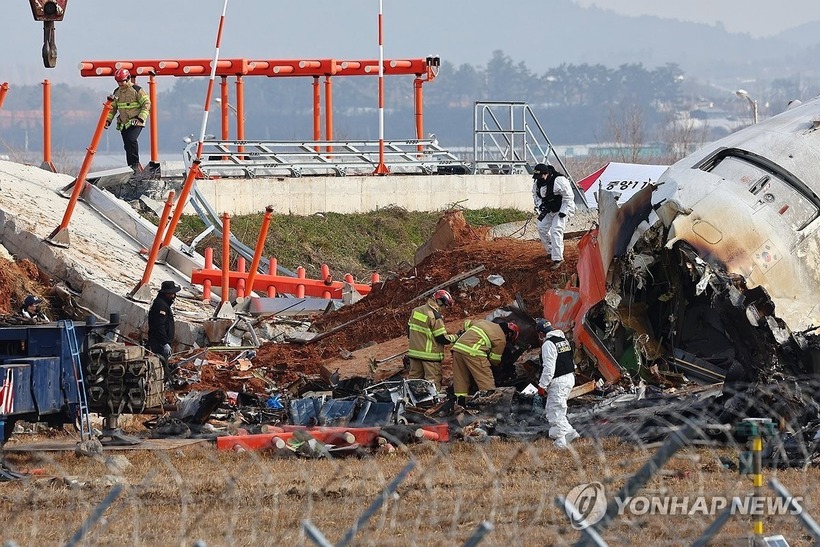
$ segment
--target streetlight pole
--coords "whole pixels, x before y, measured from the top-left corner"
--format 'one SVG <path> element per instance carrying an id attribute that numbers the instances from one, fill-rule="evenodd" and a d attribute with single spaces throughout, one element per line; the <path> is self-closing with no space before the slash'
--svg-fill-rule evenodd
<path id="1" fill-rule="evenodd" d="M 753 124 L 758 124 L 758 106 L 757 101 L 752 99 L 744 89 L 740 89 L 736 91 L 736 95 L 740 98 L 745 98 L 749 103 L 752 109 L 753 117 Z"/>
<path id="2" fill-rule="evenodd" d="M 231 104 L 228 102 L 226 102 L 227 107 L 238 117 L 238 112 L 236 108 Z M 216 103 L 220 104 L 222 103 L 222 99 L 218 97 L 214 99 Z"/>
<path id="3" fill-rule="evenodd" d="M 219 96 L 213 100 L 220 105 L 222 112 L 222 140 L 229 140 L 228 108 L 235 115 L 237 127 L 236 134 L 236 140 L 244 140 L 244 115 L 236 108 L 226 100 L 224 101 Z"/>

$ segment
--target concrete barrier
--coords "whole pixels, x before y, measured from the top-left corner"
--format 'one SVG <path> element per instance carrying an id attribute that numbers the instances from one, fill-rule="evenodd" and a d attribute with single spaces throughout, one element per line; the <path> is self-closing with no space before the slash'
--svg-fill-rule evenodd
<path id="1" fill-rule="evenodd" d="M 387 176 L 372 176 L 228 179 L 197 180 L 196 184 L 199 191 L 217 212 L 228 212 L 234 215 L 262 213 L 269 204 L 277 214 L 310 215 L 319 212 L 331 212 L 343 214 L 360 213 L 395 206 L 411 211 L 439 211 L 456 204 L 466 209 L 507 208 L 529 211 L 533 207 L 531 194 L 532 180 L 529 175 L 391 175 Z M 178 189 L 183 181 L 177 179 L 169 189 Z M 185 210 L 185 214 L 196 214 L 189 204 Z"/>

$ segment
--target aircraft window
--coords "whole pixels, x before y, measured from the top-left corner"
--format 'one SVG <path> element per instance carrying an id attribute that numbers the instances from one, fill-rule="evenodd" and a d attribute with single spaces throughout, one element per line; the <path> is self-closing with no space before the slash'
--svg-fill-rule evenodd
<path id="1" fill-rule="evenodd" d="M 788 222 L 794 230 L 801 230 L 820 214 L 817 203 L 804 193 L 801 188 L 761 165 L 749 161 L 745 158 L 729 155 L 717 158 L 706 166 L 706 170 L 727 180 L 741 184 L 752 194 L 757 198 L 754 208 L 755 212 L 764 207 L 772 208 Z"/>

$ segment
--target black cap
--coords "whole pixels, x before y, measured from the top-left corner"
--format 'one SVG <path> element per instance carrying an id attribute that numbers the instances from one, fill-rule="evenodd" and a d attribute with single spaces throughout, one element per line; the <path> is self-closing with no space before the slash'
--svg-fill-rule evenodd
<path id="1" fill-rule="evenodd" d="M 42 299 L 33 295 L 27 295 L 24 301 L 24 306 L 27 307 L 32 305 L 36 305 L 42 303 Z"/>
<path id="2" fill-rule="evenodd" d="M 540 333 L 546 334 L 550 332 L 554 329 L 552 325 L 548 320 L 540 318 L 536 320 L 536 331 Z"/>
<path id="3" fill-rule="evenodd" d="M 160 292 L 165 293 L 176 293 L 180 291 L 181 287 L 171 280 L 166 280 L 168 281 L 163 281 L 160 288 Z"/>
<path id="4" fill-rule="evenodd" d="M 538 163 L 533 169 L 533 178 L 540 176 L 540 175 L 549 173 L 550 169 L 549 165 L 542 163 Z"/>

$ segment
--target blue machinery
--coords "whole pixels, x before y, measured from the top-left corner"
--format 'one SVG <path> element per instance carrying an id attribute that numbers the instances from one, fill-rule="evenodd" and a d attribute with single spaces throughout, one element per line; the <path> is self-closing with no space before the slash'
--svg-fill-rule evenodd
<path id="1" fill-rule="evenodd" d="M 0 328 L 0 419 L 0 446 L 8 439 L 12 432 L 16 421 L 46 422 L 51 426 L 72 423 L 77 426 L 83 440 L 90 438 L 89 410 L 86 398 L 81 357 L 90 344 L 103 339 L 100 330 L 112 324 L 103 325 L 75 324 L 70 320 L 40 325 L 23 325 Z"/>

